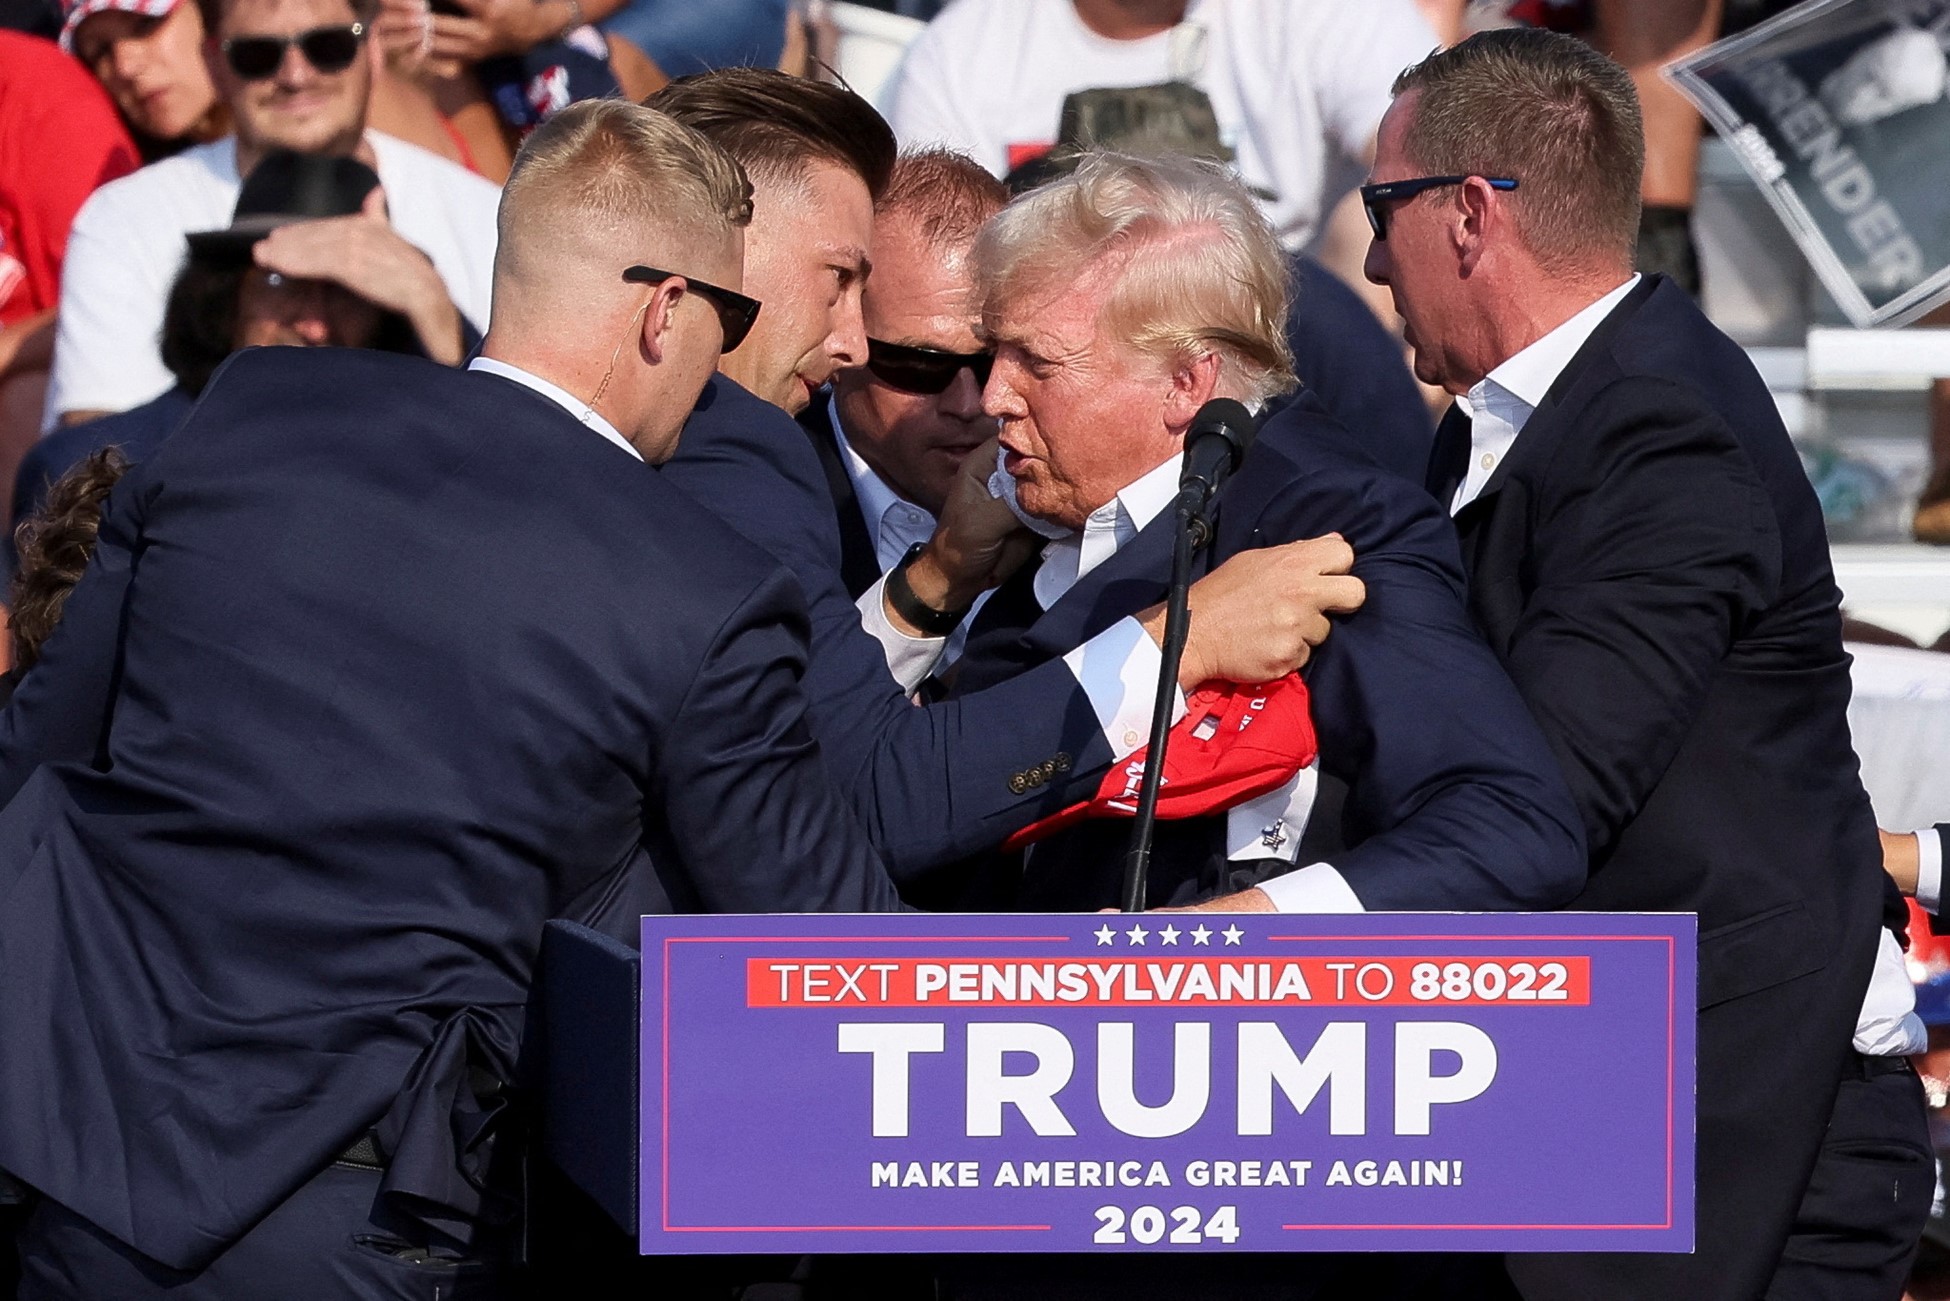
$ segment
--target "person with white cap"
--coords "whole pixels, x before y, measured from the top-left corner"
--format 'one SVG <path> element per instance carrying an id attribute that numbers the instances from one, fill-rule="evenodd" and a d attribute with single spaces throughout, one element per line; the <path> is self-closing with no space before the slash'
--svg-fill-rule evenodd
<path id="1" fill-rule="evenodd" d="M 229 129 L 229 112 L 215 89 L 203 52 L 206 31 L 197 6 L 184 0 L 68 0 L 59 39 L 62 49 L 72 55 L 102 83 L 134 137 L 147 163 L 223 137 Z"/>

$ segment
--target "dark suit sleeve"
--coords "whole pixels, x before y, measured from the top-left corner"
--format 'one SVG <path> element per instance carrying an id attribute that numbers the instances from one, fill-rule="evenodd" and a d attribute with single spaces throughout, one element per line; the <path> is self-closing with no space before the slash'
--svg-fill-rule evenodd
<path id="1" fill-rule="evenodd" d="M 92 561 L 63 606 L 59 623 L 43 646 L 40 659 L 24 677 L 0 719 L 0 805 L 10 800 L 37 767 L 50 762 L 93 760 L 105 733 L 120 654 L 124 611 L 141 548 L 143 521 L 155 491 L 153 477 L 140 465 L 126 474 L 107 500 Z"/>
<path id="2" fill-rule="evenodd" d="M 1355 573 L 1367 586 L 1363 608 L 1339 620 L 1307 673 L 1323 769 L 1348 785 L 1342 823 L 1350 848 L 1328 858 L 1368 910 L 1554 909 L 1574 897 L 1584 883 L 1585 859 L 1574 808 L 1544 739 L 1466 610 L 1453 528 L 1433 502 L 1413 484 L 1368 473 L 1330 508 L 1356 552 Z M 1267 541 L 1286 541 L 1320 531 L 1321 495 L 1334 489 L 1319 477 L 1285 497 L 1286 520 Z"/>
<path id="3" fill-rule="evenodd" d="M 1765 489 L 1730 428 L 1682 388 L 1662 381 L 1632 377 L 1595 396 L 1588 409 L 1608 427 L 1576 464 L 1550 465 L 1544 498 L 1554 506 L 1535 526 L 1533 585 L 1505 660 L 1567 775 L 1597 868 L 1666 771 L 1698 714 L 1711 677 L 1750 617 L 1767 607 L 1781 580 L 1779 526 Z"/>
<path id="4" fill-rule="evenodd" d="M 810 614 L 812 652 L 804 687 L 820 749 L 839 789 L 847 794 L 891 871 L 902 880 L 995 846 L 1015 830 L 1067 805 L 1095 786 L 1113 756 L 1088 699 L 1066 666 L 1055 660 L 1006 683 L 950 703 L 914 707 L 889 673 L 880 644 L 866 632 L 841 576 L 837 524 L 818 458 L 790 416 L 748 398 L 731 421 L 701 410 L 687 426 L 677 456 L 661 470 L 667 478 L 785 566 L 805 595 Z M 1013 790 L 1010 779 L 1049 764 L 1064 774 L 1038 785 Z"/>
<path id="5" fill-rule="evenodd" d="M 848 806 L 834 790 L 807 722 L 800 681 L 804 668 L 804 624 L 799 597 L 783 574 L 770 577 L 720 627 L 671 727 L 655 768 L 662 778 L 663 821 L 684 862 L 698 866 L 691 879 L 704 909 L 713 912 L 867 912 L 899 909 L 894 888 Z"/>

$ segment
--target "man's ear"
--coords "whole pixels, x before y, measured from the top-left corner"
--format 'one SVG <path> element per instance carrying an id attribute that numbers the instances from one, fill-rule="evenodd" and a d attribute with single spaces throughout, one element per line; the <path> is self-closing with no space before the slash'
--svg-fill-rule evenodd
<path id="1" fill-rule="evenodd" d="M 1216 394 L 1223 358 L 1216 352 L 1206 352 L 1194 358 L 1183 360 L 1172 370 L 1170 391 L 1166 398 L 1163 414 L 1165 425 L 1175 434 L 1182 433 L 1191 423 L 1200 408 Z"/>
<path id="2" fill-rule="evenodd" d="M 1457 208 L 1452 225 L 1452 241 L 1458 257 L 1461 274 L 1465 277 L 1471 275 L 1486 252 L 1492 237 L 1511 221 L 1512 213 L 1500 194 L 1481 177 L 1471 176 L 1459 187 Z"/>
<path id="3" fill-rule="evenodd" d="M 675 310 L 687 291 L 681 280 L 669 279 L 659 284 L 646 304 L 641 318 L 640 341 L 645 358 L 653 364 L 662 363 L 671 334 L 676 327 Z"/>

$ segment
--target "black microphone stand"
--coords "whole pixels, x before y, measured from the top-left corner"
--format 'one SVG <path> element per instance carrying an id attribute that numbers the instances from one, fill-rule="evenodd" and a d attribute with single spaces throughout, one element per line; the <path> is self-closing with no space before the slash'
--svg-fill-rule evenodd
<path id="1" fill-rule="evenodd" d="M 1176 526 L 1171 576 L 1162 641 L 1162 658 L 1146 760 L 1137 803 L 1131 845 L 1126 858 L 1121 895 L 1124 913 L 1145 911 L 1156 812 L 1181 663 L 1190 624 L 1188 601 L 1193 557 L 1210 539 L 1210 527 L 1204 516 L 1211 489 L 1199 482 L 1182 487 L 1174 506 Z"/>

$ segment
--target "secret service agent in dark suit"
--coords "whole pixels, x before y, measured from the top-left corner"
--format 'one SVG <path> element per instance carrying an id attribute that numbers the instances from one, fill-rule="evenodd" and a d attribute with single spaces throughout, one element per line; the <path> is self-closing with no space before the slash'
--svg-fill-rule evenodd
<path id="1" fill-rule="evenodd" d="M 375 1125 L 391 1166 L 376 1185 L 401 1203 L 424 1198 L 459 1220 L 488 1212 L 469 1182 L 484 1154 L 454 1148 L 460 1116 L 505 1105 L 465 1087 L 472 1074 L 509 1081 L 542 920 L 597 915 L 624 888 L 646 911 L 868 911 L 892 906 L 892 890 L 851 817 L 831 792 L 802 717 L 803 616 L 796 591 L 768 560 L 549 400 L 505 379 L 361 353 L 243 353 L 175 438 L 119 494 L 102 561 L 20 694 L 51 705 L 66 689 L 63 656 L 83 638 L 114 637 L 106 588 L 127 574 L 120 674 L 101 759 L 41 769 L 0 818 L 0 858 L 10 873 L 0 952 L 11 978 L 0 992 L 0 1164 L 113 1237 L 176 1269 L 198 1269 Z M 560 492 L 535 493 L 537 464 Z"/>
<path id="2" fill-rule="evenodd" d="M 1542 737 L 1467 615 L 1460 569 L 1446 520 L 1424 493 L 1376 465 L 1305 391 L 1262 428 L 1247 457 L 1217 497 L 1214 540 L 1198 559 L 1201 570 L 1241 551 L 1339 531 L 1355 551 L 1353 574 L 1367 585 L 1363 609 L 1341 619 L 1305 669 L 1320 750 L 1321 793 L 1304 821 L 1274 834 L 1298 836 L 1298 858 L 1227 861 L 1223 815 L 1159 824 L 1150 879 L 1150 905 L 1180 905 L 1250 886 L 1297 862 L 1304 873 L 1326 860 L 1365 910 L 1509 910 L 1560 907 L 1583 883 L 1582 843 L 1573 809 Z M 1167 509 L 1044 610 L 1036 602 L 1033 566 L 1009 579 L 980 616 L 955 676 L 956 690 L 979 689 L 1065 654 L 1119 618 L 1164 599 L 1175 523 Z M 1130 825 L 1121 819 L 1081 823 L 1032 848 L 1013 906 L 1036 910 L 1085 910 L 1115 905 Z"/>
<path id="3" fill-rule="evenodd" d="M 1368 274 L 1392 288 L 1418 350 L 1418 374 L 1470 399 L 1442 425 L 1430 488 L 1454 509 L 1475 615 L 1558 753 L 1592 852 L 1590 883 L 1571 908 L 1694 912 L 1700 915 L 1697 1248 L 1694 1255 L 1523 1255 L 1506 1264 L 1525 1298 L 1895 1296 L 1930 1200 L 1932 1176 L 1920 1091 L 1901 1054 L 1921 1045 L 1899 961 L 1891 985 L 1872 985 L 1885 901 L 1877 836 L 1846 726 L 1849 670 L 1820 510 L 1768 393 L 1746 357 L 1667 279 L 1630 280 L 1640 144 L 1635 94 L 1624 71 L 1573 40 L 1539 32 L 1486 32 L 1409 70 L 1382 125 L 1368 206 L 1376 232 Z M 1509 155 L 1513 192 L 1474 176 L 1411 201 L 1390 183 L 1459 171 L 1443 156 L 1419 157 L 1416 120 L 1453 92 L 1475 103 L 1548 103 L 1571 85 L 1579 107 L 1547 154 L 1533 149 L 1535 109 L 1481 124 L 1473 159 Z M 1575 205 L 1546 266 L 1520 217 L 1523 203 Z M 1589 159 L 1614 185 L 1552 172 L 1559 159 Z"/>
<path id="4" fill-rule="evenodd" d="M 555 242 L 589 214 L 522 180 L 521 160 L 502 204 L 501 323 L 468 373 L 381 353 L 263 348 L 234 357 L 178 432 L 117 488 L 96 562 L 7 716 L 13 740 L 52 738 L 0 821 L 0 1165 L 46 1195 L 22 1234 L 32 1296 L 293 1296 L 329 1276 L 338 1295 L 385 1295 L 415 1274 L 481 1287 L 504 1240 L 518 1139 L 506 1132 L 525 1000 L 546 918 L 602 919 L 622 898 L 641 911 L 872 911 L 896 906 L 892 886 L 828 781 L 803 715 L 804 607 L 788 576 L 641 463 L 667 453 L 725 334 L 719 317 L 682 277 L 632 284 L 602 246 Z M 683 246 L 702 281 L 736 281 L 742 176 L 714 147 L 646 109 L 608 100 L 565 110 L 527 142 L 563 169 L 625 166 L 649 191 L 631 247 Z M 659 165 L 710 193 L 706 214 L 661 212 Z"/>

